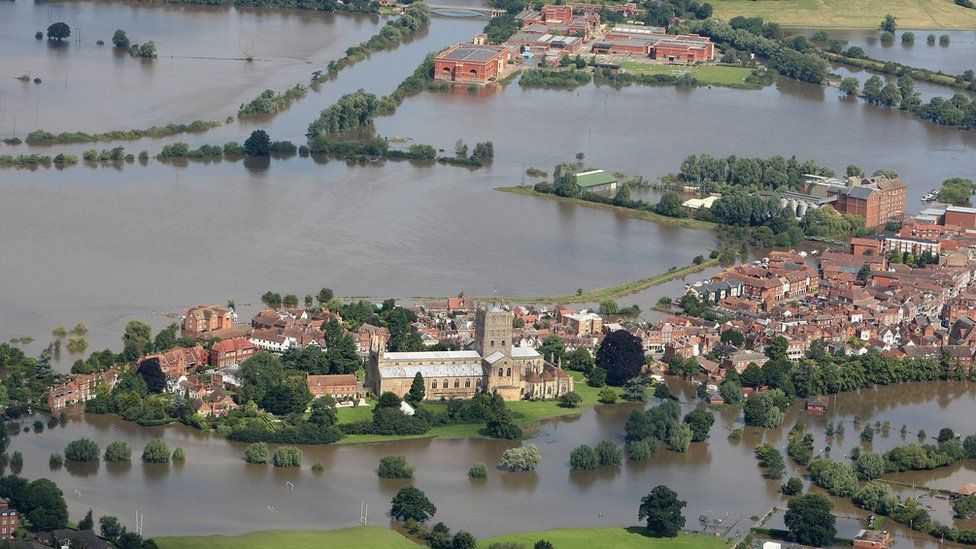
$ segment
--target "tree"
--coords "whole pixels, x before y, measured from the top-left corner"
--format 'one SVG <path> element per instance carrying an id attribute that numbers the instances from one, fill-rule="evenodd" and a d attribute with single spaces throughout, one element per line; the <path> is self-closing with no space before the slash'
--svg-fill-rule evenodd
<path id="1" fill-rule="evenodd" d="M 883 20 L 879 26 L 879 29 L 886 32 L 893 33 L 896 31 L 897 27 L 896 18 L 891 14 L 886 14 Z"/>
<path id="2" fill-rule="evenodd" d="M 976 496 L 968 496 L 957 499 L 952 506 L 954 512 L 956 516 L 963 519 L 967 519 L 975 515 L 976 515 Z"/>
<path id="3" fill-rule="evenodd" d="M 393 408 L 398 409 L 400 408 L 401 400 L 395 393 L 387 391 L 382 393 L 377 401 L 374 409 Z"/>
<path id="4" fill-rule="evenodd" d="M 147 324 L 138 320 L 134 320 L 127 323 L 124 330 L 123 339 L 126 350 L 130 350 L 135 356 L 129 357 L 130 360 L 134 360 L 140 356 L 148 343 L 151 339 L 151 327 Z"/>
<path id="5" fill-rule="evenodd" d="M 691 429 L 692 437 L 692 441 L 697 442 L 706 441 L 709 437 L 709 431 L 715 421 L 713 414 L 707 410 L 695 409 L 687 414 L 683 419 L 684 423 L 688 424 Z"/>
<path id="6" fill-rule="evenodd" d="M 500 464 L 511 472 L 526 471 L 531 471 L 535 469 L 541 461 L 541 454 L 535 445 L 528 445 L 530 446 L 513 448 L 507 450 L 501 455 Z"/>
<path id="7" fill-rule="evenodd" d="M 416 404 L 422 402 L 425 396 L 425 385 L 423 377 L 420 371 L 418 371 L 413 380 L 409 391 L 406 396 L 406 399 L 412 403 Z"/>
<path id="8" fill-rule="evenodd" d="M 587 385 L 598 388 L 606 386 L 606 381 L 607 373 L 605 369 L 595 366 L 589 373 L 587 376 Z"/>
<path id="9" fill-rule="evenodd" d="M 149 441 L 144 448 L 142 456 L 142 461 L 145 463 L 168 463 L 170 459 L 170 449 L 166 442 L 159 438 L 154 438 Z"/>
<path id="10" fill-rule="evenodd" d="M 611 404 L 615 403 L 618 398 L 617 390 L 608 387 L 604 387 L 606 388 L 601 389 L 598 395 L 598 402 L 605 404 Z"/>
<path id="11" fill-rule="evenodd" d="M 565 350 L 565 344 L 559 336 L 552 335 L 544 339 L 538 349 L 544 360 L 551 363 L 556 363 L 558 358 L 562 356 Z"/>
<path id="12" fill-rule="evenodd" d="M 161 393 L 166 389 L 167 383 L 167 379 L 165 374 L 161 368 L 159 359 L 155 357 L 143 360 L 140 364 L 137 372 L 143 379 L 146 383 L 148 390 L 154 393 Z"/>
<path id="13" fill-rule="evenodd" d="M 728 343 L 737 347 L 742 347 L 745 340 L 744 336 L 741 331 L 730 329 L 721 332 L 720 336 L 722 343 Z"/>
<path id="14" fill-rule="evenodd" d="M 536 542 L 533 546 L 533 549 L 554 549 L 554 545 L 550 542 L 546 540 L 542 539 Z"/>
<path id="15" fill-rule="evenodd" d="M 660 215 L 679 218 L 688 216 L 682 206 L 682 201 L 680 195 L 674 191 L 666 191 L 662 196 L 660 200 L 654 207 L 654 211 Z"/>
<path id="16" fill-rule="evenodd" d="M 801 493 L 803 488 L 803 484 L 801 479 L 796 477 L 791 477 L 788 481 L 781 486 L 780 490 L 784 495 L 791 496 L 797 495 Z"/>
<path id="17" fill-rule="evenodd" d="M 875 452 L 863 452 L 857 459 L 855 463 L 855 471 L 859 480 L 872 480 L 880 477 L 885 473 L 886 465 L 883 456 Z"/>
<path id="18" fill-rule="evenodd" d="M 171 460 L 174 462 L 185 462 L 186 458 L 185 450 L 181 447 L 177 447 L 172 454 Z"/>
<path id="19" fill-rule="evenodd" d="M 618 466 L 622 461 L 623 455 L 620 449 L 610 440 L 604 440 L 597 444 L 595 451 L 599 464 L 605 466 Z"/>
<path id="20" fill-rule="evenodd" d="M 560 396 L 558 400 L 560 406 L 568 408 L 575 408 L 579 406 L 582 402 L 582 397 L 576 393 L 571 391 Z"/>
<path id="21" fill-rule="evenodd" d="M 795 497 L 788 502 L 784 521 L 791 534 L 792 538 L 799 543 L 818 547 L 828 545 L 832 542 L 836 534 L 836 517 L 830 513 L 831 505 L 830 500 L 820 494 L 807 494 Z"/>
<path id="22" fill-rule="evenodd" d="M 675 425 L 671 434 L 668 440 L 671 449 L 678 452 L 685 452 L 689 447 L 692 440 L 692 434 L 691 427 L 685 423 L 680 423 Z"/>
<path id="23" fill-rule="evenodd" d="M 598 465 L 598 458 L 596 453 L 593 448 L 588 445 L 584 444 L 572 450 L 570 456 L 570 465 L 573 470 L 590 470 L 595 469 Z"/>
<path id="24" fill-rule="evenodd" d="M 245 450 L 244 457 L 246 462 L 256 464 L 267 464 L 269 460 L 269 451 L 267 443 L 263 442 L 258 442 L 250 444 Z"/>
<path id="25" fill-rule="evenodd" d="M 89 439 L 85 438 L 81 438 L 70 442 L 66 447 L 64 452 L 64 456 L 67 460 L 81 462 L 97 461 L 99 458 L 100 449 L 98 445 Z"/>
<path id="26" fill-rule="evenodd" d="M 265 130 L 254 130 L 245 142 L 243 149 L 244 155 L 248 157 L 256 157 L 269 156 L 271 141 L 269 136 Z"/>
<path id="27" fill-rule="evenodd" d="M 112 42 L 115 47 L 123 48 L 127 49 L 130 45 L 130 41 L 126 34 L 124 30 L 119 29 L 114 32 L 112 39 Z"/>
<path id="28" fill-rule="evenodd" d="M 332 300 L 334 296 L 334 294 L 332 290 L 328 288 L 322 288 L 316 295 L 316 299 L 319 303 L 324 305 Z"/>
<path id="29" fill-rule="evenodd" d="M 594 366 L 594 359 L 590 352 L 585 347 L 580 347 L 569 354 L 563 362 L 564 368 L 571 370 L 583 372 L 584 374 L 588 374 Z"/>
<path id="30" fill-rule="evenodd" d="M 100 531 L 101 537 L 113 542 L 117 541 L 123 530 L 116 516 L 102 516 L 99 520 Z"/>
<path id="31" fill-rule="evenodd" d="M 412 478 L 414 470 L 407 462 L 405 456 L 384 456 L 380 461 L 377 473 L 380 478 L 399 479 Z"/>
<path id="32" fill-rule="evenodd" d="M 157 58 L 157 50 L 154 42 L 151 40 L 140 45 L 138 51 L 138 56 L 141 58 Z"/>
<path id="33" fill-rule="evenodd" d="M 123 462 L 131 460 L 131 446 L 125 441 L 114 441 L 107 446 L 105 451 L 104 458 L 105 462 Z"/>
<path id="34" fill-rule="evenodd" d="M 25 514 L 36 530 L 45 531 L 65 528 L 68 516 L 67 508 L 62 492 L 52 481 L 42 478 L 30 482 L 24 490 L 19 507 L 21 512 Z"/>
<path id="35" fill-rule="evenodd" d="M 50 25 L 47 29 L 47 35 L 48 39 L 59 41 L 68 38 L 71 34 L 70 26 L 63 22 L 57 22 Z"/>
<path id="36" fill-rule="evenodd" d="M 478 462 L 473 464 L 470 468 L 467 475 L 471 478 L 482 479 L 486 478 L 488 470 L 485 463 Z"/>
<path id="37" fill-rule="evenodd" d="M 391 501 L 391 508 L 390 513 L 392 518 L 402 521 L 412 520 L 419 522 L 425 522 L 434 516 L 437 510 L 435 505 L 427 498 L 423 491 L 413 486 L 406 486 L 398 491 Z"/>
<path id="38" fill-rule="evenodd" d="M 646 461 L 650 459 L 650 457 L 660 449 L 660 443 L 657 439 L 649 438 L 631 443 L 630 448 L 630 459 L 637 461 Z"/>
<path id="39" fill-rule="evenodd" d="M 615 330 L 605 337 L 598 350 L 596 357 L 596 364 L 607 372 L 607 384 L 614 386 L 622 386 L 628 380 L 640 374 L 645 362 L 642 344 L 640 339 L 625 330 Z"/>
<path id="40" fill-rule="evenodd" d="M 79 531 L 90 530 L 94 528 L 93 510 L 90 508 L 83 519 L 77 524 Z"/>
<path id="41" fill-rule="evenodd" d="M 275 467 L 300 467 L 303 459 L 303 452 L 299 448 L 292 446 L 281 446 L 276 449 L 272 458 L 272 462 Z"/>
<path id="42" fill-rule="evenodd" d="M 599 313 L 606 315 L 613 315 L 618 313 L 620 309 L 618 304 L 613 299 L 607 299 L 600 302 L 599 307 Z"/>
<path id="43" fill-rule="evenodd" d="M 687 503 L 679 499 L 677 494 L 665 485 L 658 485 L 646 496 L 642 499 L 638 515 L 638 520 L 646 520 L 648 530 L 653 537 L 676 537 L 686 523 L 681 510 Z"/>

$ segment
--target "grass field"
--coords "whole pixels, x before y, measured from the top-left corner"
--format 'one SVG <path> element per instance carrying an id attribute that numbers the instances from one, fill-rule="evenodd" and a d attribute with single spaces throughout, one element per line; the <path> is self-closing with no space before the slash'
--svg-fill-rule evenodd
<path id="1" fill-rule="evenodd" d="M 537 541 L 544 539 L 550 542 L 557 549 L 574 549 L 580 547 L 591 549 L 611 548 L 618 549 L 636 548 L 649 549 L 720 549 L 728 546 L 721 538 L 717 538 L 684 533 L 675 538 L 669 539 L 652 538 L 645 535 L 643 527 L 610 527 L 608 528 L 578 529 L 568 529 L 521 533 L 504 535 L 479 541 L 479 547 L 487 547 L 492 544 L 501 542 L 521 544 L 530 549 Z"/>
<path id="2" fill-rule="evenodd" d="M 637 75 L 646 74 L 651 75 L 666 74 L 680 74 L 687 71 L 701 84 L 711 84 L 732 86 L 745 84 L 747 78 L 753 73 L 753 68 L 723 65 L 717 65 L 677 67 L 672 65 L 645 63 L 630 61 L 620 63 L 625 72 L 632 73 Z"/>
<path id="3" fill-rule="evenodd" d="M 317 532 L 313 531 L 269 531 L 255 532 L 238 536 L 191 536 L 154 538 L 160 549 L 241 549 L 275 547 L 294 549 L 309 549 L 325 547 L 354 547 L 362 549 L 408 548 L 413 549 L 421 547 L 394 531 L 378 526 L 365 526 L 338 530 Z"/>
<path id="4" fill-rule="evenodd" d="M 899 29 L 976 29 L 976 10 L 964 8 L 954 4 L 953 0 L 711 0 L 715 17 L 726 20 L 738 15 L 762 17 L 766 20 L 786 26 L 824 28 L 877 28 L 887 12 L 896 16 Z"/>

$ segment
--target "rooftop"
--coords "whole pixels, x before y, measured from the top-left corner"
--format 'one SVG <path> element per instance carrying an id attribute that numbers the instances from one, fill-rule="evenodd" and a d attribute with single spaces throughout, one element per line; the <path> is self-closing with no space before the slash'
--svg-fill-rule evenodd
<path id="1" fill-rule="evenodd" d="M 487 62 L 504 51 L 503 47 L 480 45 L 460 44 L 438 55 L 438 59 L 443 59 L 457 61 L 482 62 Z"/>
<path id="2" fill-rule="evenodd" d="M 479 361 L 478 363 L 466 363 L 431 365 L 385 366 L 379 367 L 379 373 L 382 378 L 389 378 L 411 379 L 415 377 L 418 372 L 425 378 L 436 377 L 475 377 L 483 375 L 483 369 Z"/>
<path id="3" fill-rule="evenodd" d="M 585 189 L 590 187 L 606 185 L 616 182 L 616 178 L 602 170 L 592 170 L 590 171 L 582 172 L 575 174 L 576 182 L 579 186 Z"/>

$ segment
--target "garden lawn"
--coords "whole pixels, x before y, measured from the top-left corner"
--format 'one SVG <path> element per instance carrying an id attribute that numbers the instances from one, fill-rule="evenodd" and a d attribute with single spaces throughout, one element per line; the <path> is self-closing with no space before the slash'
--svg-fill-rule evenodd
<path id="1" fill-rule="evenodd" d="M 736 16 L 759 16 L 770 22 L 776 22 L 784 26 L 826 28 L 877 28 L 887 13 L 896 16 L 899 29 L 976 29 L 976 11 L 956 5 L 952 0 L 735 0 L 711 0 L 715 18 L 727 21 Z"/>
<path id="2" fill-rule="evenodd" d="M 650 75 L 657 75 L 661 74 L 679 76 L 685 72 L 689 72 L 700 84 L 728 85 L 732 86 L 745 84 L 747 79 L 753 72 L 753 68 L 727 65 L 681 66 L 624 61 L 621 65 L 625 72 L 637 75 L 645 74 Z"/>
<path id="3" fill-rule="evenodd" d="M 309 549 L 325 547 L 355 547 L 361 549 L 407 548 L 414 549 L 421 547 L 394 531 L 378 526 L 363 526 L 339 530 L 327 531 L 269 531 L 255 532 L 238 536 L 192 536 L 155 538 L 157 545 L 162 549 L 240 549 L 274 547 L 286 547 L 290 549 Z"/>
<path id="4" fill-rule="evenodd" d="M 592 387 L 586 384 L 585 377 L 581 372 L 569 371 L 574 379 L 574 392 L 582 398 L 581 406 L 574 408 L 568 408 L 559 406 L 558 400 L 534 401 L 519 401 L 507 403 L 507 407 L 514 413 L 516 423 L 523 427 L 529 426 L 542 420 L 560 416 L 580 414 L 588 407 L 598 404 L 598 394 L 601 389 Z"/>
<path id="5" fill-rule="evenodd" d="M 675 538 L 653 538 L 646 535 L 646 529 L 641 527 L 610 527 L 606 528 L 578 529 L 568 529 L 510 534 L 478 541 L 481 548 L 496 543 L 512 543 L 521 544 L 526 547 L 532 547 L 537 541 L 544 539 L 550 542 L 557 549 L 572 549 L 583 547 L 590 549 L 610 548 L 619 549 L 635 548 L 650 549 L 662 548 L 671 549 L 716 549 L 728 547 L 726 543 L 720 538 L 684 533 Z"/>

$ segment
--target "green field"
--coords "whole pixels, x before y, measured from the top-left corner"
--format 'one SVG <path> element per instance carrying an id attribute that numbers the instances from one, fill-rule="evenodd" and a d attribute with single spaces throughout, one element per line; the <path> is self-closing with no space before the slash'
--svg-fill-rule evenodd
<path id="1" fill-rule="evenodd" d="M 952 0 L 710 0 L 714 10 L 714 17 L 726 20 L 736 16 L 759 16 L 768 21 L 780 23 L 785 26 L 827 28 L 877 28 L 887 12 L 896 16 L 899 29 L 976 29 L 976 10 L 964 8 L 955 4 Z"/>
<path id="2" fill-rule="evenodd" d="M 652 549 L 658 548 L 675 549 L 713 549 L 724 548 L 729 545 L 720 538 L 683 533 L 676 538 L 669 539 L 653 538 L 646 536 L 642 527 L 609 527 L 607 528 L 579 529 L 568 529 L 521 533 L 504 535 L 479 541 L 479 547 L 487 547 L 491 544 L 501 542 L 521 544 L 530 549 L 540 538 L 551 542 L 556 549 L 566 548 L 571 549 L 582 547 L 590 549 L 610 548 L 619 549 L 635 548 Z"/>
<path id="3" fill-rule="evenodd" d="M 685 72 L 689 72 L 700 84 L 711 84 L 727 86 L 736 86 L 745 84 L 747 79 L 753 72 L 753 68 L 726 65 L 680 66 L 630 61 L 625 61 L 620 64 L 625 72 L 637 75 L 645 74 L 650 75 L 657 75 L 661 74 L 678 76 Z"/>
<path id="4" fill-rule="evenodd" d="M 329 531 L 264 531 L 235 536 L 191 536 L 154 538 L 160 549 L 237 549 L 278 547 L 292 549 L 309 549 L 325 547 L 354 547 L 364 549 L 406 548 L 415 549 L 421 547 L 394 531 L 378 526 L 365 526 Z"/>

